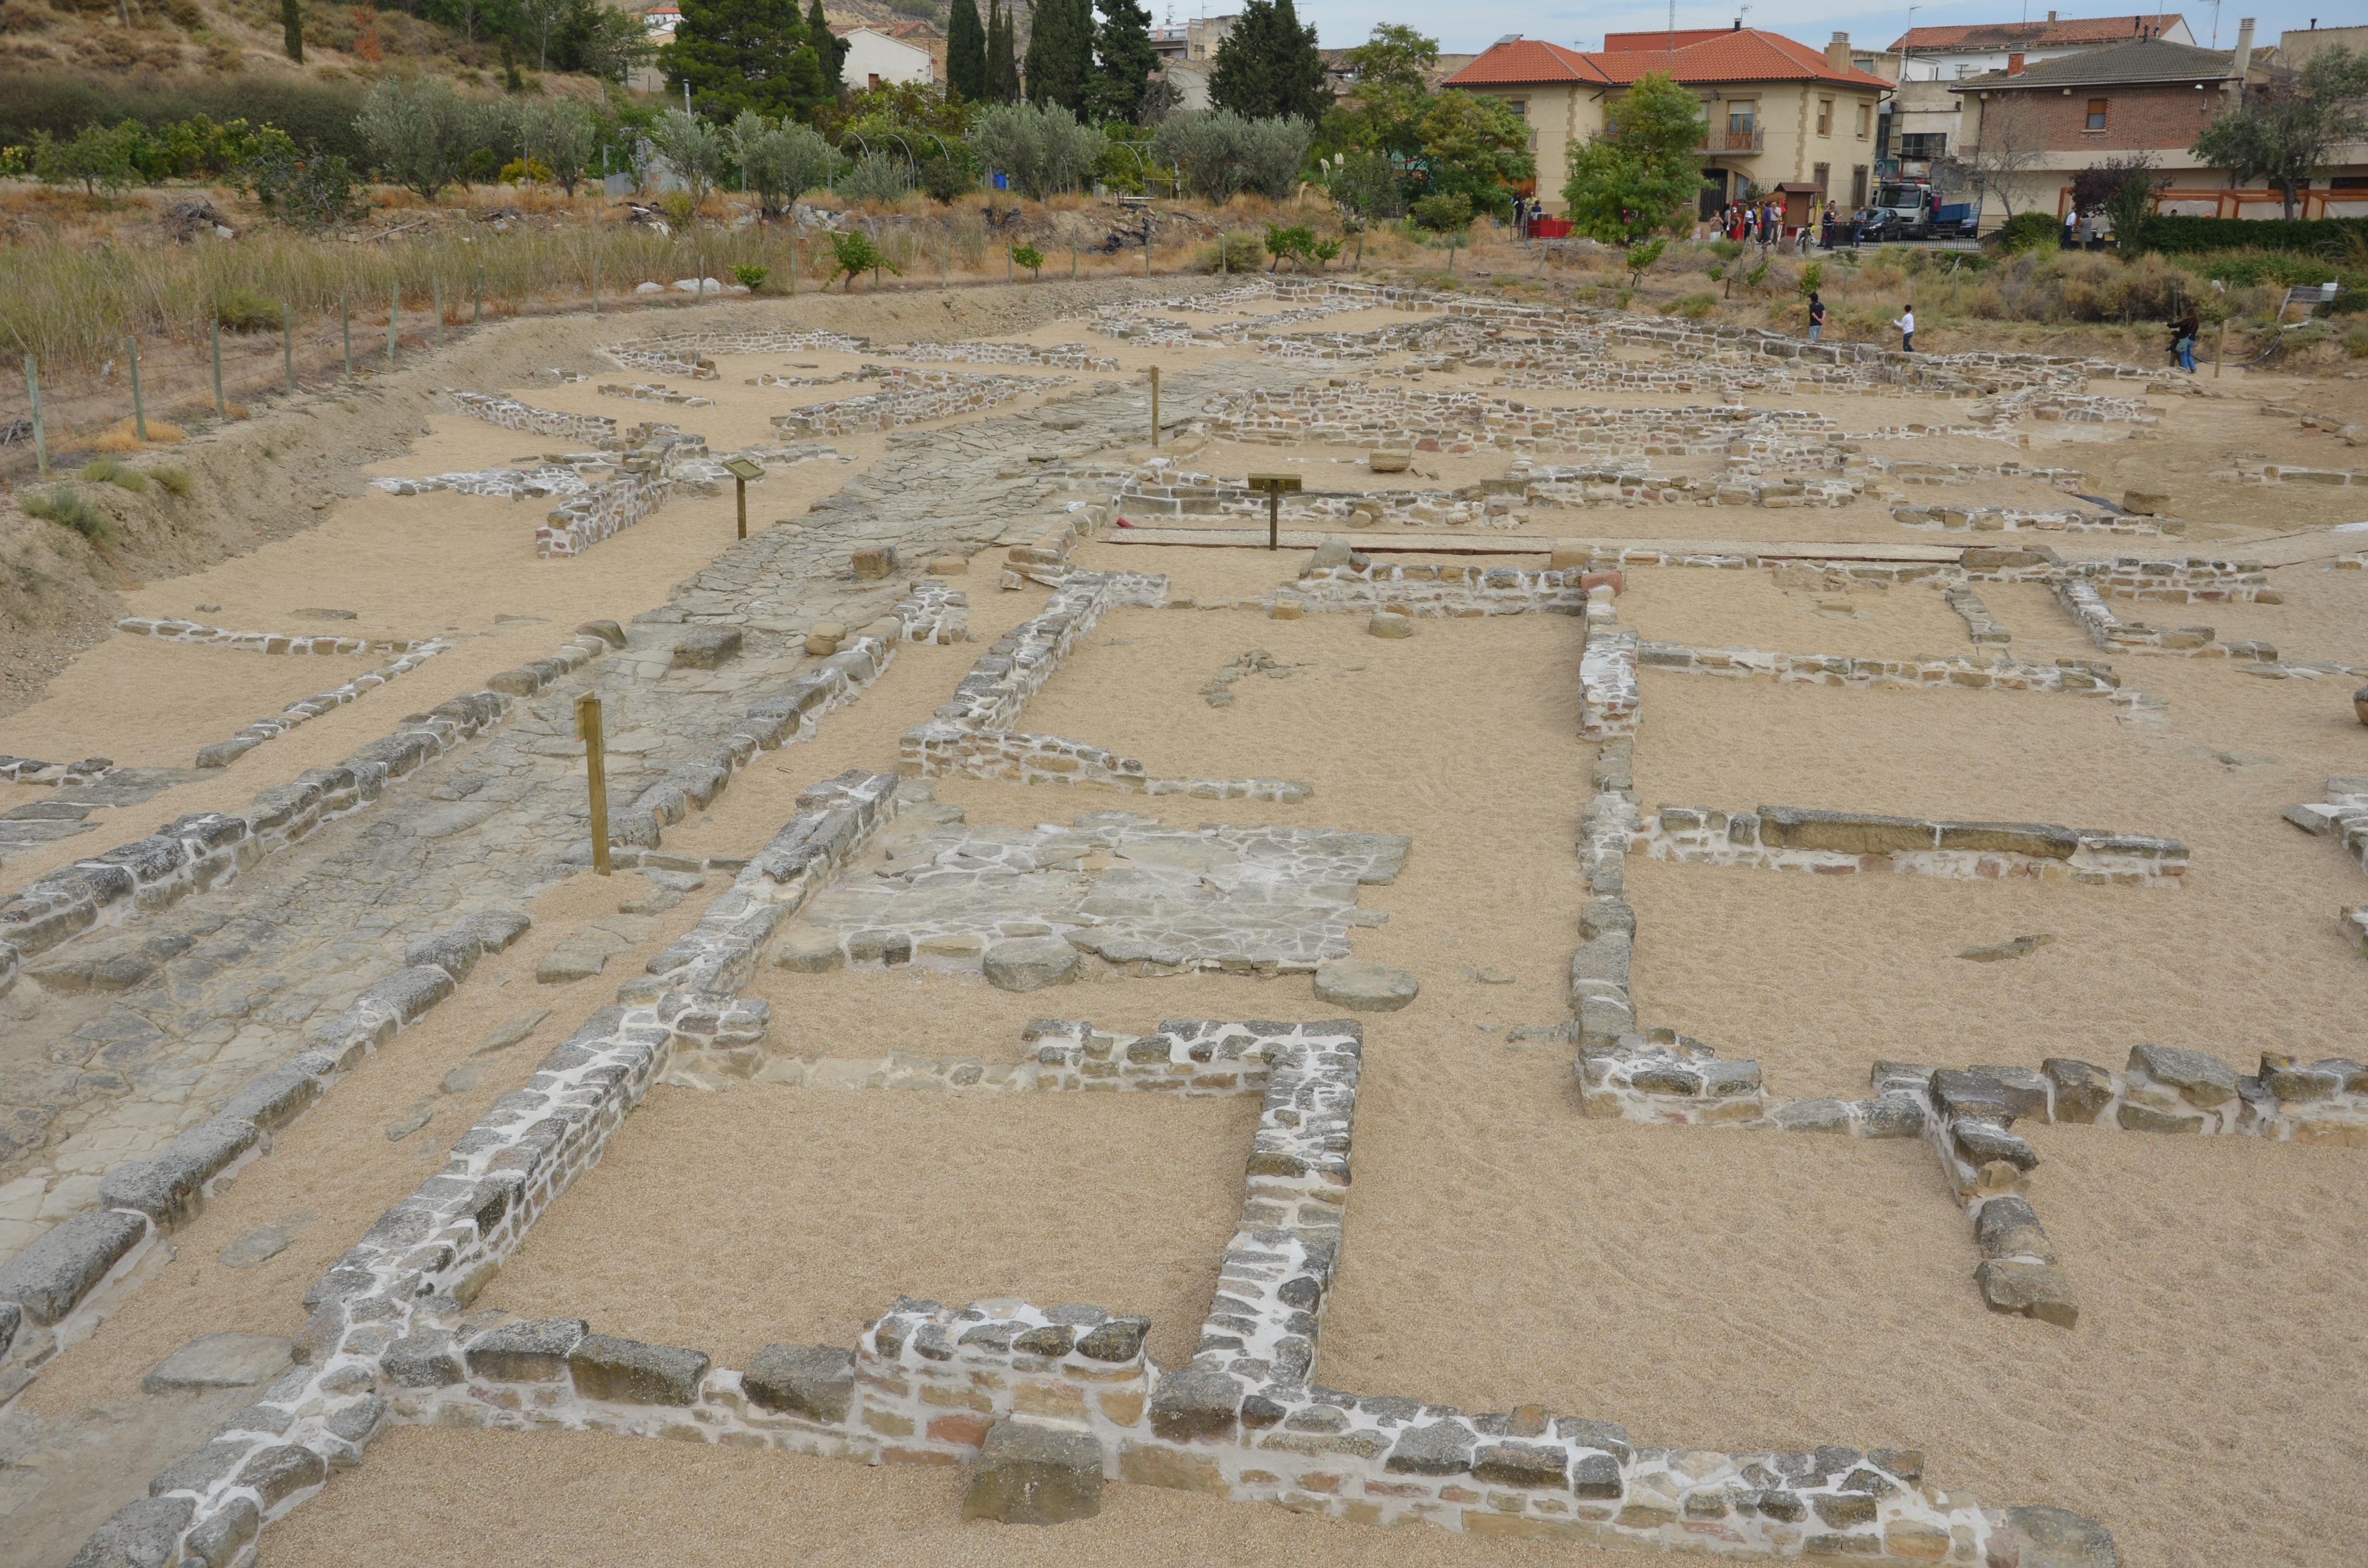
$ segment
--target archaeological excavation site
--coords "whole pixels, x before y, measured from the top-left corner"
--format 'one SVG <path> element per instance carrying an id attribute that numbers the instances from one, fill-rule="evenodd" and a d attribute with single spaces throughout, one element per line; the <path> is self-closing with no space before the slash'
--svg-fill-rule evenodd
<path id="1" fill-rule="evenodd" d="M 2017 352 L 1907 353 L 1600 309 L 1325 278 L 1229 276 L 819 296 L 486 324 L 383 375 L 279 398 L 176 448 L 179 483 L 122 506 L 200 508 L 237 546 L 142 572 L 0 724 L 0 1568 L 457 1563 L 1622 1564 L 1636 1553 L 1987 1568 L 2294 1568 L 2368 1560 L 2368 471 L 2346 461 L 2368 388 Z"/>

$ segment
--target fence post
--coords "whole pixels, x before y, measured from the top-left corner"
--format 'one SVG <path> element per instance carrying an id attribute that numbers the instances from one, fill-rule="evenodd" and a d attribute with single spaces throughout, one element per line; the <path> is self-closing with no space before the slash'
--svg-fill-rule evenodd
<path id="1" fill-rule="evenodd" d="M 353 370 L 349 304 L 347 298 L 341 294 L 340 302 L 341 330 L 345 377 L 348 381 L 352 380 Z"/>
<path id="2" fill-rule="evenodd" d="M 218 309 L 211 324 L 211 376 L 215 410 L 218 418 L 227 419 L 227 413 L 222 386 L 219 317 Z"/>
<path id="3" fill-rule="evenodd" d="M 1078 274 L 1078 248 L 1072 244 L 1072 281 L 1076 280 Z"/>
<path id="4" fill-rule="evenodd" d="M 148 439 L 140 372 L 136 336 L 127 336 L 127 344 L 130 376 L 133 404 L 135 436 L 144 445 Z"/>
<path id="5" fill-rule="evenodd" d="M 1149 368 L 1151 426 L 1151 445 L 1156 450 L 1160 440 L 1160 369 L 1156 365 Z"/>
<path id="6" fill-rule="evenodd" d="M 591 312 L 596 316 L 599 313 L 598 292 L 598 265 L 597 232 L 596 230 L 593 254 L 591 259 Z"/>
<path id="7" fill-rule="evenodd" d="M 38 474 L 45 479 L 49 473 L 44 423 L 40 402 L 36 358 L 28 354 L 24 360 Z"/>
<path id="8" fill-rule="evenodd" d="M 587 775 L 590 838 L 595 873 L 605 876 L 612 874 L 606 796 L 604 744 L 600 698 L 588 690 L 575 699 L 576 735 L 585 743 Z"/>
<path id="9" fill-rule="evenodd" d="M 483 271 L 481 266 L 478 270 L 475 281 L 474 301 L 472 310 L 472 325 L 482 324 L 483 287 Z"/>
<path id="10" fill-rule="evenodd" d="M 432 308 L 434 315 L 433 340 L 440 345 L 443 334 L 444 313 L 441 302 L 440 275 L 431 279 Z"/>
<path id="11" fill-rule="evenodd" d="M 398 283 L 391 288 L 390 311 L 387 352 L 387 363 L 390 369 L 396 364 L 400 290 Z"/>
<path id="12" fill-rule="evenodd" d="M 286 393 L 292 396 L 296 390 L 292 366 L 292 310 L 284 301 L 282 306 L 283 339 L 283 367 Z"/>

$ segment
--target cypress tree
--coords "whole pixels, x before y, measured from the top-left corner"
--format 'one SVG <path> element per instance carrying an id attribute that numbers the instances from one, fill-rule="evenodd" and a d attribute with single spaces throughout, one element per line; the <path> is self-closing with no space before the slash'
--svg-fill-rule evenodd
<path id="1" fill-rule="evenodd" d="M 728 119 L 746 108 L 771 117 L 796 116 L 809 110 L 825 96 L 795 0 L 681 0 L 683 17 L 662 58 L 676 93 L 687 82 L 701 112 Z"/>
<path id="2" fill-rule="evenodd" d="M 1291 115 L 1316 120 L 1330 105 L 1332 96 L 1323 59 L 1317 50 L 1315 27 L 1299 25 L 1292 0 L 1247 0 L 1239 22 L 1219 48 L 1211 79 L 1210 93 L 1214 105 L 1257 119 Z"/>
<path id="3" fill-rule="evenodd" d="M 813 0 L 804 23 L 805 40 L 814 47 L 825 87 L 834 98 L 845 90 L 843 63 L 852 45 L 829 30 L 821 0 Z"/>
<path id="4" fill-rule="evenodd" d="M 953 0 L 948 28 L 948 75 L 950 87 L 962 101 L 980 102 L 987 98 L 987 41 L 974 0 Z"/>
<path id="5" fill-rule="evenodd" d="M 1096 30 L 1095 44 L 1099 62 L 1093 78 L 1089 105 L 1095 119 L 1137 125 L 1141 121 L 1148 78 L 1159 62 L 1150 39 L 1151 13 L 1133 0 L 1102 0 L 1103 19 Z"/>
<path id="6" fill-rule="evenodd" d="M 1000 6 L 999 0 L 990 0 L 993 7 L 989 42 L 988 95 L 992 101 L 1003 103 L 1017 102 L 1020 95 L 1020 80 L 1015 43 L 1016 24 L 1012 12 Z"/>
<path id="7" fill-rule="evenodd" d="M 302 21 L 300 0 L 282 0 L 281 12 L 283 33 L 283 50 L 288 59 L 301 65 L 304 60 L 302 32 Z"/>
<path id="8" fill-rule="evenodd" d="M 1090 66 L 1089 0 L 1038 0 L 1031 9 L 1031 34 L 1025 59 L 1026 94 L 1031 103 L 1056 105 L 1075 111 L 1083 108 Z"/>

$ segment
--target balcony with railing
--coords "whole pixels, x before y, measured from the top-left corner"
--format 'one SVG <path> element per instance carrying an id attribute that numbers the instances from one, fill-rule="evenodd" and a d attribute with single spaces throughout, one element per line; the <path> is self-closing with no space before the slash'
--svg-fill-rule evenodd
<path id="1" fill-rule="evenodd" d="M 1696 151 L 1700 155 L 1724 155 L 1754 154 L 1764 151 L 1764 131 L 1756 127 L 1747 128 L 1712 128 L 1707 131 Z"/>

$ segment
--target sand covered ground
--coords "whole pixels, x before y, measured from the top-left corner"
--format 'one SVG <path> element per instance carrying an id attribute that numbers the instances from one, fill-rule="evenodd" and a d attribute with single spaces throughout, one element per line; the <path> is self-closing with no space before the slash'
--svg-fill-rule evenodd
<path id="1" fill-rule="evenodd" d="M 1106 540 L 1077 548 L 1079 566 L 1167 573 L 1182 608 L 1110 611 L 1028 706 L 1023 726 L 1141 757 L 1154 775 L 1304 778 L 1314 792 L 1287 806 L 942 779 L 928 792 L 980 826 L 1032 826 L 1119 807 L 1179 824 L 1281 824 L 1406 834 L 1414 847 L 1395 881 L 1361 889 L 1354 955 L 1413 971 L 1423 989 L 1403 1012 L 1369 1014 L 1343 1261 L 1324 1325 L 1322 1383 L 1486 1410 L 1534 1403 L 1674 1446 L 1918 1448 L 1934 1483 L 1992 1504 L 2057 1503 L 2109 1522 L 2130 1568 L 2316 1567 L 2368 1554 L 2368 1388 L 2356 1321 L 2368 1277 L 2368 1195 L 2358 1151 L 2040 1127 L 2032 1191 L 2083 1306 L 2073 1333 L 1983 1308 L 1969 1228 L 1924 1145 L 1598 1122 L 1580 1117 L 1562 1023 L 1584 886 L 1574 848 L 1595 749 L 1577 739 L 1582 622 L 1559 615 L 1420 620 L 1409 640 L 1373 639 L 1357 613 L 1274 621 L 1250 605 L 1298 573 L 1304 552 L 1139 548 Z M 2261 1050 L 2353 1055 L 2368 971 L 2334 921 L 2368 889 L 2341 848 L 2278 820 L 2332 774 L 2368 773 L 2347 679 L 2264 682 L 2213 661 L 2114 655 L 2125 682 L 2169 699 L 2162 723 L 2127 724 L 2100 698 L 1965 690 L 1868 692 L 1646 672 L 1634 769 L 1641 803 L 1816 806 L 2165 833 L 2193 849 L 2184 886 L 2146 890 L 1792 874 L 1628 860 L 1639 1015 L 1763 1065 L 1775 1095 L 1861 1094 L 1873 1059 L 2028 1064 L 2066 1054 L 2116 1067 L 2141 1040 L 2207 1050 L 2244 1069 Z M 1235 1218 L 1256 1101 L 842 1092 L 759 1084 L 654 1090 L 589 1174 L 552 1207 L 480 1303 L 702 1350 L 735 1368 L 771 1340 L 847 1344 L 897 1294 L 1078 1301 L 1153 1316 L 1152 1353 L 1171 1365 L 1190 1350 Z M 398 1428 L 263 1539 L 266 1565 L 479 1555 L 539 1562 L 1338 1562 L 1616 1564 L 1630 1557 L 1408 1529 L 1388 1536 L 1270 1509 L 1116 1485 L 1099 1520 L 1042 1533 L 960 1521 L 962 1476 L 621 1438 Z M 598 978 L 538 985 L 537 960 L 652 884 L 577 874 L 536 899 L 533 928 L 288 1130 L 178 1233 L 116 1317 L 46 1369 L 18 1406 L 46 1417 L 134 1396 L 142 1372 L 199 1333 L 298 1333 L 302 1291 L 482 1113 L 710 905 L 723 877 L 653 917 Z M 534 504 L 370 493 L 310 532 L 131 597 L 139 614 L 222 603 L 217 624 L 271 626 L 300 607 L 349 608 L 370 633 L 460 637 L 424 669 L 117 822 L 238 801 L 552 644 L 593 615 L 626 620 L 718 553 L 732 497 L 686 498 L 574 562 L 532 558 Z M 1021 1058 L 1030 1018 L 1079 1017 L 1133 1033 L 1168 1018 L 1325 1018 L 1308 976 L 1114 979 L 1023 995 L 914 965 L 817 975 L 759 968 L 776 1055 Z M 849 767 L 883 769 L 994 638 L 1045 606 L 1042 586 L 1004 591 L 989 556 L 965 574 L 973 642 L 913 646 L 813 739 L 760 756 L 665 838 L 680 854 L 746 856 L 782 825 L 804 786 Z M 1886 657 L 1973 653 L 1964 623 L 1929 585 L 1845 592 L 1783 573 L 1669 569 L 1630 572 L 1620 616 L 1649 639 Z M 120 637 L 10 722 L 0 749 L 81 756 L 79 710 L 166 760 L 270 709 L 283 676 L 331 664 L 228 653 L 221 688 Z M 2171 399 L 2155 440 L 2060 425 L 1965 450 L 2090 467 L 2103 495 L 2167 471 L 2206 527 L 2236 537 L 2347 519 L 2341 493 L 2203 483 L 2230 441 L 2301 446 L 2282 419 L 2230 433 L 2221 404 Z M 2368 665 L 2368 574 L 2285 566 L 2283 606 L 2114 606 L 2118 614 Z M 1566 536 L 1993 543 L 1901 528 L 1873 497 L 1845 509 L 1538 509 L 1531 530 Z M 727 356 L 712 411 L 623 403 L 584 383 L 517 385 L 525 401 L 700 428 L 716 448 L 770 438 L 769 414 L 869 388 L 746 389 L 750 374 L 832 374 L 866 356 Z M 1979 585 L 2022 660 L 2098 656 L 2044 588 Z M 551 442 L 431 414 L 403 474 L 503 464 Z M 1184 465 L 1225 474 L 1292 462 L 1315 489 L 1371 484 L 1358 451 L 1213 444 Z M 752 519 L 798 517 L 886 449 L 865 436 L 751 494 Z M 1249 351 L 1143 348 L 1053 320 L 1008 339 L 1090 345 L 1130 374 Z M 1849 428 L 1948 415 L 1929 399 L 1766 396 L 1769 405 L 1826 407 Z M 8 864 L 0 888 L 126 835 L 109 827 Z M 1441 487 L 1502 472 L 1506 453 L 1427 459 Z M 1969 963 L 1959 949 L 2037 932 L 2055 941 L 2010 963 Z M 2066 553 L 2184 553 L 2161 542 L 2049 537 Z M 222 1249 L 267 1227 L 286 1244 L 254 1267 L 230 1267 Z M 1255 649 L 1280 665 L 1204 700 L 1212 676 Z M 1987 486 L 1908 491 L 1917 503 L 2000 503 Z M 1368 311 L 1304 329 L 1360 331 L 1408 317 Z M 548 1009 L 518 1044 L 484 1049 L 503 1024 Z M 928 331 L 919 306 L 874 338 Z"/>

